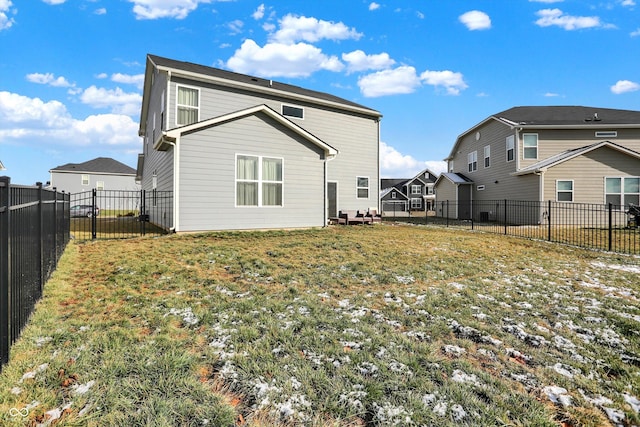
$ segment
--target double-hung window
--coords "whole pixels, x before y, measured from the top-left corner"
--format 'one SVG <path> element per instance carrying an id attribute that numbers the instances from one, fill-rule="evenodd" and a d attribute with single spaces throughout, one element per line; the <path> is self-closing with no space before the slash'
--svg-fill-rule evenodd
<path id="1" fill-rule="evenodd" d="M 411 198 L 410 205 L 411 203 L 411 209 L 420 209 L 422 206 L 422 200 L 419 198 Z"/>
<path id="2" fill-rule="evenodd" d="M 610 203 L 616 206 L 626 206 L 631 203 L 635 205 L 640 204 L 640 177 L 605 177 L 605 200 L 607 204 Z"/>
<path id="3" fill-rule="evenodd" d="M 468 172 L 472 172 L 477 170 L 477 151 L 474 151 L 468 154 Z"/>
<path id="4" fill-rule="evenodd" d="M 509 135 L 511 136 L 506 137 L 506 161 L 509 162 L 513 161 L 515 158 L 515 138 L 513 135 Z"/>
<path id="5" fill-rule="evenodd" d="M 489 168 L 490 166 L 490 146 L 488 145 L 484 147 L 484 166 L 485 168 Z"/>
<path id="6" fill-rule="evenodd" d="M 237 155 L 236 160 L 236 206 L 283 206 L 283 159 L 279 158 L 244 155 Z"/>
<path id="7" fill-rule="evenodd" d="M 538 155 L 538 134 L 523 134 L 523 159 L 537 159 Z"/>
<path id="8" fill-rule="evenodd" d="M 81 185 L 86 186 L 90 184 L 90 178 L 88 174 L 83 174 L 81 177 Z"/>
<path id="9" fill-rule="evenodd" d="M 573 180 L 556 180 L 556 194 L 557 192 L 556 200 L 559 202 L 573 202 L 574 183 Z"/>
<path id="10" fill-rule="evenodd" d="M 419 185 L 411 185 L 411 194 L 421 194 L 421 185 L 417 184 Z"/>
<path id="11" fill-rule="evenodd" d="M 176 104 L 177 106 L 176 123 L 180 126 L 195 123 L 199 121 L 199 103 L 200 95 L 199 90 L 200 89 L 177 85 L 177 100 Z"/>
<path id="12" fill-rule="evenodd" d="M 369 198 L 369 179 L 368 177 L 358 176 L 356 179 L 356 185 L 357 197 L 358 199 Z"/>

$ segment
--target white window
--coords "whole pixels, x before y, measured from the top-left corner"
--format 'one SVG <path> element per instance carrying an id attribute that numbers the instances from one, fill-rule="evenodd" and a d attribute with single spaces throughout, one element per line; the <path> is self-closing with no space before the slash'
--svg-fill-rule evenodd
<path id="1" fill-rule="evenodd" d="M 283 206 L 283 159 L 279 158 L 243 155 L 236 155 L 236 206 Z"/>
<path id="2" fill-rule="evenodd" d="M 97 181 L 96 184 L 96 189 L 99 190 L 104 190 L 104 181 Z"/>
<path id="3" fill-rule="evenodd" d="M 478 191 L 482 191 L 485 190 L 485 185 L 478 185 L 477 188 Z"/>
<path id="4" fill-rule="evenodd" d="M 629 204 L 640 205 L 640 177 L 607 177 L 605 180 L 605 203 L 610 203 L 616 206 L 628 206 Z"/>
<path id="5" fill-rule="evenodd" d="M 506 161 L 509 162 L 514 160 L 515 158 L 515 138 L 512 134 L 506 138 Z"/>
<path id="6" fill-rule="evenodd" d="M 485 168 L 489 168 L 490 166 L 490 146 L 485 146 L 484 149 L 484 166 Z"/>
<path id="7" fill-rule="evenodd" d="M 411 185 L 411 194 L 421 194 L 421 185 Z"/>
<path id="8" fill-rule="evenodd" d="M 556 180 L 556 201 L 561 202 L 573 202 L 574 183 L 573 180 Z"/>
<path id="9" fill-rule="evenodd" d="M 356 179 L 357 198 L 368 198 L 369 196 L 369 178 L 367 177 L 358 176 Z"/>
<path id="10" fill-rule="evenodd" d="M 617 131 L 596 131 L 595 133 L 595 137 L 600 138 L 617 138 Z"/>
<path id="11" fill-rule="evenodd" d="M 396 193 L 394 190 L 391 194 L 391 199 L 396 199 Z"/>
<path id="12" fill-rule="evenodd" d="M 83 186 L 86 186 L 90 184 L 90 179 L 88 174 L 83 174 L 81 177 L 81 182 Z"/>
<path id="13" fill-rule="evenodd" d="M 177 107 L 176 121 L 177 125 L 186 125 L 198 122 L 199 120 L 199 103 L 200 95 L 199 90 L 200 89 L 177 85 L 177 96 L 176 109 Z"/>
<path id="14" fill-rule="evenodd" d="M 523 134 L 523 159 L 537 159 L 538 141 L 538 134 Z"/>
<path id="15" fill-rule="evenodd" d="M 422 200 L 419 198 L 412 198 L 411 201 L 411 209 L 420 209 L 422 206 Z"/>
<path id="16" fill-rule="evenodd" d="M 468 172 L 472 172 L 477 170 L 477 151 L 475 151 L 468 154 Z"/>
<path id="17" fill-rule="evenodd" d="M 453 160 L 449 160 L 448 165 L 449 173 L 453 173 L 454 171 L 454 162 Z"/>
<path id="18" fill-rule="evenodd" d="M 293 118 L 302 119 L 304 119 L 304 109 L 301 107 L 291 105 L 287 105 L 283 104 L 282 107 L 282 115 Z"/>

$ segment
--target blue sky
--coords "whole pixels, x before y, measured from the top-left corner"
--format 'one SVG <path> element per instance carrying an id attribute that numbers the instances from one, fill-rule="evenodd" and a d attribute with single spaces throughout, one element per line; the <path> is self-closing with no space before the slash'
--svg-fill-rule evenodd
<path id="1" fill-rule="evenodd" d="M 494 113 L 519 105 L 583 105 L 604 108 L 640 110 L 640 4 L 635 0 L 386 0 L 261 1 L 241 0 L 0 0 L 0 159 L 13 183 L 26 184 L 49 181 L 49 169 L 71 162 L 78 163 L 98 157 L 112 157 L 135 168 L 142 145 L 137 135 L 145 59 L 147 53 L 241 72 L 330 93 L 381 111 L 381 176 L 410 177 L 427 166 L 438 173 L 457 136 Z"/>

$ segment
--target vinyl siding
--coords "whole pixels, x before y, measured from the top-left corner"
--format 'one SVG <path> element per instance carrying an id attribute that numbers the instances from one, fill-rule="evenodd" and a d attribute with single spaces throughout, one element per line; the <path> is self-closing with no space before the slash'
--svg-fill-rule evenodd
<path id="1" fill-rule="evenodd" d="M 517 143 L 515 130 L 494 120 L 490 120 L 464 135 L 459 142 L 454 158 L 455 172 L 460 173 L 473 180 L 473 200 L 500 200 L 504 199 L 517 200 L 538 200 L 540 193 L 537 180 L 525 179 L 511 175 L 517 168 L 517 157 L 520 151 Z M 514 136 L 515 160 L 508 162 L 506 158 L 506 140 L 507 136 Z M 477 150 L 478 158 L 478 166 L 476 171 L 468 173 L 468 154 Z M 490 146 L 490 165 L 487 169 L 484 165 L 484 146 Z M 480 132 L 480 139 L 476 141 L 476 132 Z M 478 186 L 484 186 L 485 190 L 477 191 Z M 438 201 L 442 196 L 438 195 Z"/>
<path id="2" fill-rule="evenodd" d="M 200 86 L 200 121 L 263 104 L 280 113 L 282 104 L 293 105 L 304 108 L 304 119 L 290 118 L 292 122 L 300 126 L 339 151 L 338 157 L 328 163 L 328 180 L 338 182 L 338 210 L 356 209 L 365 210 L 370 207 L 378 207 L 379 183 L 379 170 L 378 123 L 374 117 L 321 107 L 297 101 L 289 101 L 283 99 L 231 88 L 205 84 Z M 168 123 L 171 128 L 176 126 L 176 116 L 175 100 L 177 84 L 181 84 L 196 87 L 194 83 L 184 79 L 175 78 L 170 84 L 169 99 L 170 105 Z M 369 199 L 359 199 L 356 196 L 356 176 L 369 176 Z"/>
<path id="3" fill-rule="evenodd" d="M 556 201 L 556 180 L 574 180 L 574 203 L 584 203 L 605 204 L 605 177 L 640 176 L 640 160 L 624 154 L 614 149 L 607 147 L 603 147 L 567 161 L 549 169 L 544 175 L 544 200 Z"/>
<path id="4" fill-rule="evenodd" d="M 228 122 L 181 137 L 179 142 L 180 150 L 180 210 L 178 231 L 283 228 L 323 226 L 325 219 L 324 163 L 322 150 L 263 114 L 257 114 Z M 283 207 L 235 207 L 236 154 L 276 157 L 283 159 Z"/>
<path id="5" fill-rule="evenodd" d="M 102 174 L 75 172 L 70 173 L 66 172 L 51 172 L 51 186 L 56 188 L 59 191 L 64 191 L 68 193 L 78 193 L 91 190 L 97 187 L 97 182 L 101 180 L 104 184 L 104 190 L 136 190 L 140 188 L 135 182 L 135 176 L 129 176 L 106 174 Z M 89 181 L 88 185 L 82 185 L 82 175 L 89 175 Z"/>

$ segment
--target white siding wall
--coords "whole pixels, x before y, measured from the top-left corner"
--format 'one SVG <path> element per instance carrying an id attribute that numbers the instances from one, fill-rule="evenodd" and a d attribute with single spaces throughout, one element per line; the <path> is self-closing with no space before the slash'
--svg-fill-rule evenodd
<path id="1" fill-rule="evenodd" d="M 180 210 L 178 231 L 190 231 L 236 229 L 249 229 L 324 226 L 324 163 L 322 150 L 277 123 L 262 113 L 229 122 L 181 137 L 180 142 L 180 186 L 179 196 Z M 283 193 L 284 207 L 235 207 L 235 180 L 236 154 L 242 154 L 283 158 L 284 186 Z"/>
<path id="2" fill-rule="evenodd" d="M 105 174 L 78 173 L 56 172 L 51 172 L 51 185 L 56 187 L 57 191 L 64 191 L 68 193 L 78 193 L 91 190 L 97 187 L 98 180 L 104 183 L 104 190 L 136 190 L 140 188 L 135 181 L 135 176 L 128 176 Z M 82 185 L 82 175 L 89 175 L 89 180 L 88 185 Z"/>

